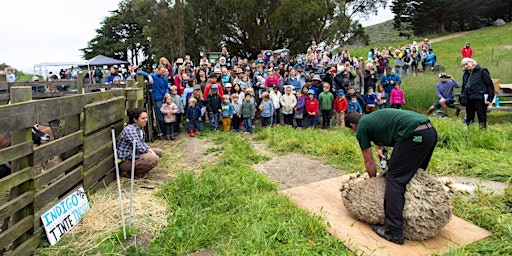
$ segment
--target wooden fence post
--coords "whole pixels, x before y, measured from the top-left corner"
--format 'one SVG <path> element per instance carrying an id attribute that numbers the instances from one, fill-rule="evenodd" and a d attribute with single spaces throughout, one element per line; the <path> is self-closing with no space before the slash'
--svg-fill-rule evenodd
<path id="1" fill-rule="evenodd" d="M 13 86 L 10 90 L 10 98 L 12 103 L 18 103 L 32 100 L 32 88 L 25 86 Z M 31 127 L 11 132 L 11 144 L 14 145 L 32 140 L 32 134 Z M 9 200 L 13 199 L 29 190 L 33 189 L 33 181 L 30 180 L 14 188 L 10 191 Z M 30 163 L 29 157 L 25 157 L 12 161 L 11 169 L 12 173 L 19 171 L 34 164 Z M 33 214 L 33 203 L 14 214 L 12 219 L 12 223 L 16 223 L 28 216 Z M 15 247 L 30 237 L 26 232 L 24 235 L 20 236 L 17 240 L 13 242 L 13 246 Z"/>
<path id="2" fill-rule="evenodd" d="M 84 93 L 83 88 L 83 78 L 84 76 L 83 71 L 80 71 L 77 76 L 77 94 L 82 94 Z"/>

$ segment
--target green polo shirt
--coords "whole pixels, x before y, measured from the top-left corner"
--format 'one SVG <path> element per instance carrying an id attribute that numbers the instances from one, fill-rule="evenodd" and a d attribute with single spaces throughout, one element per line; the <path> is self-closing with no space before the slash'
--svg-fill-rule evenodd
<path id="1" fill-rule="evenodd" d="M 394 144 L 410 136 L 419 125 L 430 120 L 427 117 L 412 111 L 388 108 L 384 109 L 378 110 L 370 114 L 362 116 L 357 125 L 356 136 L 362 150 L 370 148 L 372 140 L 376 145 L 383 146 L 394 146 Z"/>

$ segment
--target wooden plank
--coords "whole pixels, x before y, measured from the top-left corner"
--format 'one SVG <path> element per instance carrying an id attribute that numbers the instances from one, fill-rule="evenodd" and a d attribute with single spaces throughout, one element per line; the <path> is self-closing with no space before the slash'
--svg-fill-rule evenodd
<path id="1" fill-rule="evenodd" d="M 33 99 L 44 99 L 61 97 L 73 95 L 75 95 L 78 93 L 75 91 L 68 91 L 52 92 L 44 91 L 46 92 L 41 92 L 33 93 L 32 96 Z"/>
<path id="2" fill-rule="evenodd" d="M 84 173 L 83 181 L 84 189 L 87 190 L 99 180 L 101 179 L 107 174 L 115 167 L 114 164 L 114 159 L 113 154 L 111 154 L 107 156 L 106 155 L 105 159 L 85 172 Z"/>
<path id="3" fill-rule="evenodd" d="M 2 149 L 0 149 L 0 164 L 3 164 L 20 158 L 24 156 L 26 156 L 32 153 L 34 149 L 33 148 L 33 143 L 34 142 L 30 141 L 29 142 L 25 142 L 18 144 Z"/>
<path id="4" fill-rule="evenodd" d="M 82 113 L 84 104 L 82 95 L 72 95 L 74 96 L 69 96 L 57 98 L 39 100 L 35 102 L 36 106 L 37 120 L 40 121 L 49 121 L 63 118 L 72 115 L 78 115 Z"/>
<path id="5" fill-rule="evenodd" d="M 87 94 L 83 95 L 84 99 L 84 105 L 90 104 L 96 102 L 103 101 L 117 97 L 125 96 L 125 91 L 124 89 L 120 89 L 118 90 L 109 90 L 104 92 L 98 93 Z"/>
<path id="6" fill-rule="evenodd" d="M 512 107 L 508 106 L 501 106 L 499 107 L 488 107 L 488 110 L 497 111 L 512 111 Z"/>
<path id="7" fill-rule="evenodd" d="M 25 234 L 28 231 L 33 228 L 33 217 L 34 216 L 30 215 L 25 217 L 6 230 L 4 232 L 0 233 L 0 248 L 4 248 L 14 241 L 18 238 Z"/>
<path id="8" fill-rule="evenodd" d="M 34 177 L 35 187 L 37 189 L 41 188 L 42 186 L 47 184 L 51 181 L 60 176 L 63 175 L 72 168 L 79 164 L 83 162 L 83 153 L 79 153 L 65 160 L 61 163 L 45 171 Z"/>
<path id="9" fill-rule="evenodd" d="M 123 119 L 125 115 L 125 105 L 126 99 L 123 95 L 122 97 L 116 97 L 109 100 L 89 104 L 84 107 L 84 134 L 86 135 L 104 127 L 110 126 L 110 124 L 115 123 Z"/>
<path id="10" fill-rule="evenodd" d="M 97 147 L 95 151 L 89 153 L 88 155 L 84 156 L 83 167 L 84 165 L 84 171 L 86 172 L 99 162 L 103 161 L 106 157 L 110 157 L 113 153 L 113 148 L 112 143 L 108 142 L 103 145 L 104 146 L 98 147 Z"/>
<path id="11" fill-rule="evenodd" d="M 33 175 L 33 171 L 32 167 L 26 167 L 26 168 L 0 179 L 0 193 L 4 193 L 7 192 L 13 188 L 31 179 Z"/>
<path id="12" fill-rule="evenodd" d="M 64 85 L 75 86 L 77 81 L 75 80 L 59 80 L 57 81 L 37 81 L 31 82 L 33 81 L 22 82 L 18 82 L 8 83 L 9 87 L 18 86 L 25 86 L 34 87 L 41 86 L 60 85 Z"/>
<path id="13" fill-rule="evenodd" d="M 28 205 L 32 203 L 33 199 L 34 193 L 33 191 L 27 191 L 21 195 L 7 202 L 1 206 L 0 207 L 0 220 L 3 220 L 8 217 L 12 215 L 20 210 L 24 208 Z"/>
<path id="14" fill-rule="evenodd" d="M 0 133 L 6 133 L 21 129 L 32 127 L 36 123 L 35 107 L 34 102 L 24 102 L 13 104 L 0 106 Z"/>
<path id="15" fill-rule="evenodd" d="M 64 118 L 63 120 L 65 124 L 64 129 L 64 135 L 69 135 L 81 129 L 81 124 L 80 115 L 72 115 Z M 70 150 L 60 155 L 62 160 L 64 160 L 75 154 L 79 152 L 80 148 L 77 148 Z"/>
<path id="16" fill-rule="evenodd" d="M 114 167 L 111 172 L 110 172 L 102 179 L 88 189 L 87 192 L 88 194 L 92 194 L 98 191 L 98 190 L 107 188 L 108 185 L 112 182 L 116 180 L 116 175 Z"/>
<path id="17" fill-rule="evenodd" d="M 82 181 L 82 166 L 79 166 L 69 173 L 57 181 L 53 183 L 44 189 L 37 191 L 34 197 L 34 205 L 35 211 L 37 211 L 47 204 L 55 200 L 60 196 L 70 189 L 74 187 Z"/>
<path id="18" fill-rule="evenodd" d="M 37 147 L 34 150 L 34 165 L 38 164 L 45 160 L 47 160 L 51 158 L 74 148 L 81 145 L 83 139 L 83 135 L 82 131 L 79 131 L 63 137 L 59 139 Z"/>
<path id="19" fill-rule="evenodd" d="M 25 256 L 33 255 L 33 253 L 39 246 L 39 237 L 36 235 L 34 235 L 12 250 L 8 255 Z"/>
<path id="20" fill-rule="evenodd" d="M 112 143 L 112 134 L 111 136 L 112 131 L 110 126 L 109 126 L 90 134 L 86 135 L 83 142 L 83 149 L 84 155 L 88 155 L 92 152 L 97 150 L 98 148 L 104 146 L 108 142 Z M 114 127 L 116 136 L 116 139 L 122 130 L 124 125 L 124 121 L 120 121 L 114 124 L 113 123 Z"/>
<path id="21" fill-rule="evenodd" d="M 423 241 L 410 241 L 406 240 L 404 245 L 398 245 L 381 238 L 372 230 L 370 225 L 360 222 L 353 217 L 344 206 L 340 194 L 339 189 L 342 182 L 348 179 L 348 175 L 346 175 L 280 191 L 280 193 L 287 195 L 300 207 L 305 209 L 315 214 L 321 215 L 330 223 L 328 231 L 339 238 L 351 250 L 357 254 L 380 255 L 422 255 L 445 252 L 452 248 L 473 243 L 482 239 L 490 235 L 490 232 L 457 217 L 453 216 L 448 224 L 439 232 L 437 236 L 431 239 Z"/>

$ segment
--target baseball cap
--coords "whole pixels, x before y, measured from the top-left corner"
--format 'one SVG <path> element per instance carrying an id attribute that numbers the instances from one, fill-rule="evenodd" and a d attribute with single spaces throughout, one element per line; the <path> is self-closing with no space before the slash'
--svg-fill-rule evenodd
<path id="1" fill-rule="evenodd" d="M 338 96 L 344 95 L 344 91 L 342 90 L 338 90 Z"/>
<path id="2" fill-rule="evenodd" d="M 445 73 L 440 73 L 439 76 L 439 78 L 443 78 L 447 76 L 446 75 Z"/>
<path id="3" fill-rule="evenodd" d="M 228 87 L 232 87 L 232 84 L 230 83 L 226 83 L 225 85 L 226 89 Z"/>
<path id="4" fill-rule="evenodd" d="M 195 90 L 201 90 L 201 86 L 200 85 L 196 85 L 192 88 Z"/>
<path id="5" fill-rule="evenodd" d="M 219 89 L 217 88 L 219 87 L 215 84 L 213 84 L 210 89 L 215 90 Z"/>

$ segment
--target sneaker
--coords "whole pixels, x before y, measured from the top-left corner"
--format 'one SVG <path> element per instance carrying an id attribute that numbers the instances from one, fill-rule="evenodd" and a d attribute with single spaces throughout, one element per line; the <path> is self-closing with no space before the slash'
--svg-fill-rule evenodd
<path id="1" fill-rule="evenodd" d="M 392 236 L 391 232 L 383 225 L 372 225 L 372 228 L 378 235 L 387 240 L 400 245 L 404 244 L 404 239 L 402 238 L 396 238 Z"/>
<path id="2" fill-rule="evenodd" d="M 189 136 L 192 137 L 194 137 L 195 136 L 192 130 L 189 131 Z"/>
<path id="3" fill-rule="evenodd" d="M 462 124 L 467 124 L 467 119 L 465 117 L 462 122 Z"/>

